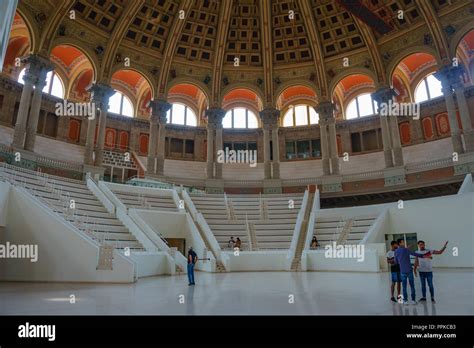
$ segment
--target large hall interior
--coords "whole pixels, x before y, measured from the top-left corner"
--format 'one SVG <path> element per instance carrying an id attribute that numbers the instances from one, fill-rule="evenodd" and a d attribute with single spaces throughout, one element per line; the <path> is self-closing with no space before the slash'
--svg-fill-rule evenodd
<path id="1" fill-rule="evenodd" d="M 56 314 L 251 315 L 266 314 L 321 315 L 474 315 L 474 2 L 467 0 L 8 0 L 0 2 L 0 241 L 0 315 Z M 411 252 L 417 252 L 421 240 L 435 254 L 429 260 L 437 299 L 403 307 L 403 301 L 391 301 L 391 241 L 402 239 Z M 189 249 L 197 256 L 195 280 L 190 278 Z M 427 291 L 419 277 L 415 277 L 416 301 Z M 427 258 L 410 257 L 415 266 Z"/>

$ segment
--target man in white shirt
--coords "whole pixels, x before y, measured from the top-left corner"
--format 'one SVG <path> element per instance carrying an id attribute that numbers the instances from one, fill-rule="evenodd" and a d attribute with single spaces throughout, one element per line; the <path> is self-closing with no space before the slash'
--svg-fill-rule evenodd
<path id="1" fill-rule="evenodd" d="M 430 292 L 431 298 L 432 303 L 435 303 L 434 292 L 433 280 L 432 265 L 432 256 L 422 258 L 416 257 L 414 268 L 415 276 L 416 274 L 417 268 L 419 272 L 422 290 L 422 297 L 419 301 L 426 301 L 426 283 L 427 281 Z M 445 250 L 448 243 L 447 240 L 441 250 L 434 250 L 426 249 L 424 241 L 421 240 L 417 242 L 419 250 L 418 253 L 423 254 L 437 255 L 442 254 Z"/>

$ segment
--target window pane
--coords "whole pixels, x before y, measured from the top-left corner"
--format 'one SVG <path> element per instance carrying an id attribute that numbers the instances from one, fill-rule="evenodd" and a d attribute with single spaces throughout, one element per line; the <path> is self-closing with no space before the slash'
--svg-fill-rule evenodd
<path id="1" fill-rule="evenodd" d="M 43 93 L 47 93 L 49 92 L 49 88 L 51 83 L 52 71 L 51 71 L 47 73 L 46 80 L 46 84 L 42 91 Z"/>
<path id="2" fill-rule="evenodd" d="M 292 140 L 291 142 L 286 142 L 286 158 L 288 159 L 292 159 L 296 157 L 295 144 Z"/>
<path id="3" fill-rule="evenodd" d="M 229 110 L 226 114 L 224 118 L 223 119 L 222 124 L 223 122 L 223 128 L 232 128 L 232 110 Z"/>
<path id="4" fill-rule="evenodd" d="M 117 92 L 109 99 L 109 107 L 108 111 L 111 113 L 120 114 L 121 95 L 121 93 Z"/>
<path id="5" fill-rule="evenodd" d="M 317 124 L 319 121 L 319 115 L 318 115 L 313 107 L 309 107 L 310 115 L 310 124 Z"/>
<path id="6" fill-rule="evenodd" d="M 358 95 L 358 100 L 360 117 L 372 115 L 374 114 L 373 108 L 372 101 L 370 94 L 363 94 L 359 96 Z"/>
<path id="7" fill-rule="evenodd" d="M 189 126 L 197 126 L 197 118 L 193 110 L 188 107 L 187 106 L 187 111 L 186 118 L 187 116 L 186 123 Z"/>
<path id="8" fill-rule="evenodd" d="M 283 126 L 285 127 L 289 127 L 294 126 L 293 122 L 293 118 L 292 114 L 293 110 L 291 107 L 286 113 L 283 119 Z"/>
<path id="9" fill-rule="evenodd" d="M 253 112 L 249 110 L 248 113 L 248 128 L 258 128 L 258 121 L 257 117 Z"/>
<path id="10" fill-rule="evenodd" d="M 177 124 L 184 125 L 185 117 L 185 106 L 182 104 L 173 104 L 172 107 L 173 108 L 172 115 L 172 122 L 173 124 Z"/>
<path id="11" fill-rule="evenodd" d="M 310 144 L 309 140 L 305 140 L 301 141 L 297 141 L 297 152 L 298 158 L 309 158 L 310 154 Z"/>
<path id="12" fill-rule="evenodd" d="M 24 84 L 24 82 L 23 78 L 25 74 L 26 70 L 25 68 L 23 69 L 22 69 L 20 73 L 18 78 L 18 82 L 21 82 L 19 83 Z"/>
<path id="13" fill-rule="evenodd" d="M 171 121 L 171 107 L 167 112 L 167 123 L 170 123 Z"/>
<path id="14" fill-rule="evenodd" d="M 51 95 L 55 96 L 59 98 L 64 98 L 64 90 L 63 85 L 61 81 L 57 75 L 55 74 L 52 81 L 53 85 L 51 91 Z"/>
<path id="15" fill-rule="evenodd" d="M 349 104 L 346 110 L 346 119 L 353 119 L 358 117 L 357 114 L 356 98 L 349 103 Z"/>
<path id="16" fill-rule="evenodd" d="M 441 83 L 434 75 L 429 75 L 426 80 L 427 80 L 429 90 L 430 94 L 430 99 L 435 98 L 443 95 L 441 88 L 442 88 Z"/>
<path id="17" fill-rule="evenodd" d="M 419 103 L 428 100 L 428 97 L 426 89 L 425 80 L 422 80 L 419 84 L 415 90 L 415 102 Z"/>
<path id="18" fill-rule="evenodd" d="M 313 139 L 315 140 L 311 140 L 312 152 L 312 157 L 321 157 L 321 144 L 320 139 Z"/>
<path id="19" fill-rule="evenodd" d="M 128 97 L 124 96 L 123 97 L 123 102 L 122 111 L 122 115 L 132 117 L 134 116 L 133 106 Z"/>
<path id="20" fill-rule="evenodd" d="M 234 111 L 234 128 L 246 128 L 246 109 L 242 108 L 235 108 Z"/>
<path id="21" fill-rule="evenodd" d="M 296 126 L 306 125 L 308 124 L 307 117 L 307 107 L 304 105 L 299 105 L 295 107 L 295 120 Z"/>

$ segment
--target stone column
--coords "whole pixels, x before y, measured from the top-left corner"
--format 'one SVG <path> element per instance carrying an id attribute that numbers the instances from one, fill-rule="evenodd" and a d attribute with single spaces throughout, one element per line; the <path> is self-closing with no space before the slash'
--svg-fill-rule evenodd
<path id="1" fill-rule="evenodd" d="M 382 137 L 384 156 L 386 169 L 387 168 L 393 167 L 395 164 L 392 153 L 392 142 L 391 138 L 392 136 L 392 132 L 390 132 L 390 124 L 387 116 L 383 116 L 379 114 L 380 124 L 381 125 Z M 387 87 L 383 87 L 372 94 L 372 98 L 377 102 L 379 106 L 379 111 L 382 104 L 388 104 L 393 98 L 393 90 Z"/>
<path id="2" fill-rule="evenodd" d="M 37 78 L 37 72 L 34 66 L 28 64 L 28 57 L 26 60 L 27 65 L 24 77 L 24 83 L 17 116 L 13 138 L 12 145 L 13 147 L 22 149 L 24 146 L 24 142 L 27 122 L 30 105 L 33 89 L 34 84 Z"/>
<path id="3" fill-rule="evenodd" d="M 152 114 L 150 118 L 149 137 L 149 143 L 147 163 L 147 174 L 151 174 L 155 173 L 155 162 L 157 145 L 158 137 L 158 125 L 157 116 L 156 116 Z"/>
<path id="4" fill-rule="evenodd" d="M 263 131 L 264 151 L 264 178 L 267 179 L 271 179 L 271 165 L 270 144 L 270 125 L 264 123 L 263 127 Z"/>
<path id="5" fill-rule="evenodd" d="M 275 127 L 272 130 L 273 158 L 273 179 L 279 179 L 280 177 L 280 160 L 279 137 L 279 133 L 278 135 L 279 129 L 278 124 L 273 126 Z"/>
<path id="6" fill-rule="evenodd" d="M 172 105 L 165 100 L 157 100 L 152 102 L 152 118 L 155 118 L 155 122 L 159 127 L 156 134 L 154 136 L 158 138 L 154 140 L 155 146 L 155 151 L 154 149 L 156 160 L 156 174 L 163 176 L 164 174 L 165 148 L 166 127 L 167 117 L 167 112 L 171 109 Z M 156 149 L 156 144 L 158 145 L 158 149 Z M 150 138 L 152 135 L 150 132 Z M 152 163 L 155 161 L 154 158 Z"/>
<path id="7" fill-rule="evenodd" d="M 207 126 L 207 178 L 211 179 L 212 178 L 214 177 L 214 150 L 213 152 L 214 146 L 214 128 L 212 123 L 208 123 Z"/>
<path id="8" fill-rule="evenodd" d="M 84 163 L 87 165 L 92 166 L 94 163 L 94 156 L 93 158 L 94 148 L 95 132 L 97 121 L 96 121 L 99 116 L 99 112 L 95 107 L 94 109 L 95 117 L 92 119 L 88 119 L 87 124 L 87 133 L 85 145 Z"/>
<path id="9" fill-rule="evenodd" d="M 452 142 L 453 146 L 453 150 L 459 154 L 464 152 L 461 135 L 461 131 L 457 120 L 456 109 L 454 101 L 452 88 L 451 83 L 452 82 L 459 78 L 459 72 L 452 65 L 448 65 L 441 68 L 435 75 L 441 82 L 442 86 L 442 91 L 444 95 L 447 108 L 448 117 L 450 125 Z"/>
<path id="10" fill-rule="evenodd" d="M 223 148 L 223 135 L 222 120 L 224 117 L 226 112 L 223 109 L 214 107 L 215 108 L 209 108 L 205 113 L 208 119 L 207 132 L 207 176 L 210 180 L 211 178 L 222 179 L 222 163 L 214 163 L 214 156 L 217 160 L 217 151 L 222 150 Z M 214 165 L 216 170 L 214 176 Z M 214 130 L 215 132 L 215 138 L 214 135 Z"/>
<path id="11" fill-rule="evenodd" d="M 340 171 L 339 166 L 339 161 L 337 148 L 336 127 L 335 128 L 336 121 L 334 117 L 334 106 L 332 102 L 328 101 L 323 101 L 315 108 L 319 115 L 321 131 L 321 142 L 323 154 L 323 173 L 325 175 L 331 174 L 335 175 L 339 175 Z M 326 148 L 323 152 L 323 141 L 327 142 Z M 331 169 L 327 168 L 330 167 L 324 161 L 331 163 Z M 324 155 L 324 151 L 326 154 L 328 155 Z M 322 130 L 327 127 L 327 129 Z M 323 127 L 321 127 L 322 123 Z"/>
<path id="12" fill-rule="evenodd" d="M 461 78 L 464 69 L 460 66 L 452 68 L 458 70 L 458 78 L 451 83 L 455 93 L 461 120 L 462 124 L 464 143 L 466 152 L 470 152 L 474 151 L 474 132 L 473 130 L 470 112 L 466 99 L 465 94 L 464 95 L 465 90 L 463 82 Z M 455 74 L 452 75 L 455 76 Z"/>
<path id="13" fill-rule="evenodd" d="M 321 151 L 322 157 L 322 161 L 323 175 L 330 175 L 330 156 L 328 140 L 327 125 L 327 124 L 326 120 L 320 117 L 319 121 L 320 133 Z"/>
<path id="14" fill-rule="evenodd" d="M 337 175 L 339 175 L 340 171 L 339 166 L 339 161 L 337 145 L 336 128 L 336 121 L 334 117 L 328 119 L 328 124 L 329 140 L 330 148 L 331 160 L 332 174 Z"/>
<path id="15" fill-rule="evenodd" d="M 392 145 L 394 164 L 394 166 L 403 166 L 404 164 L 402 147 L 401 146 L 400 134 L 398 121 L 397 117 L 390 117 L 389 120 L 388 118 L 391 132 Z"/>
<path id="16" fill-rule="evenodd" d="M 280 111 L 274 108 L 266 108 L 259 113 L 263 125 L 264 147 L 264 169 L 265 179 L 280 179 L 279 160 L 279 150 L 278 127 L 278 122 L 280 114 Z M 273 147 L 273 163 L 271 163 L 270 158 L 270 141 L 272 141 Z M 273 165 L 273 176 L 271 169 Z"/>
<path id="17" fill-rule="evenodd" d="M 91 94 L 91 99 L 94 105 L 94 108 L 98 110 L 98 124 L 98 131 L 97 142 L 95 148 L 95 165 L 99 167 L 102 166 L 104 143 L 108 109 L 109 105 L 109 98 L 114 94 L 114 90 L 106 84 L 100 83 L 95 83 L 87 89 Z M 94 140 L 95 129 L 91 130 L 92 140 L 92 144 Z M 88 138 L 89 136 L 89 129 L 88 127 Z"/>
<path id="18" fill-rule="evenodd" d="M 217 123 L 215 126 L 215 150 L 216 154 L 221 151 L 223 150 L 223 127 L 222 123 Z M 217 162 L 216 163 L 215 168 L 216 166 L 215 177 L 217 179 L 222 179 L 223 169 L 223 163 Z"/>
<path id="19" fill-rule="evenodd" d="M 31 64 L 35 64 L 37 72 L 37 78 L 35 82 L 35 88 L 32 99 L 31 106 L 28 119 L 25 140 L 25 149 L 29 151 L 34 151 L 34 147 L 35 143 L 42 98 L 43 93 L 42 91 L 46 84 L 46 77 L 48 72 L 53 70 L 54 66 L 48 59 L 38 56 L 32 56 L 30 59 Z"/>

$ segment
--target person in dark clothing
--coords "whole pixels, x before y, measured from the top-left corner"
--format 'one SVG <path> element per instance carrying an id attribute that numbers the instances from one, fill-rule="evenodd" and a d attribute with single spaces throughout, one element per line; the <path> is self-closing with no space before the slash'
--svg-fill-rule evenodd
<path id="1" fill-rule="evenodd" d="M 312 249 L 317 249 L 315 248 L 319 247 L 319 243 L 316 237 L 317 236 L 313 236 L 310 247 Z"/>
<path id="2" fill-rule="evenodd" d="M 402 283 L 403 303 L 408 305 L 408 300 L 407 281 L 409 282 L 411 290 L 411 296 L 412 300 L 411 304 L 417 304 L 416 300 L 414 278 L 412 267 L 410 259 L 410 255 L 415 256 L 420 258 L 431 257 L 431 253 L 424 254 L 419 252 L 413 252 L 406 248 L 404 239 L 398 239 L 396 243 L 400 246 L 395 250 L 395 258 L 396 264 L 400 265 L 400 270 Z"/>
<path id="3" fill-rule="evenodd" d="M 188 285 L 195 285 L 194 276 L 194 267 L 198 259 L 197 255 L 192 248 L 191 246 L 188 251 L 187 262 L 187 271 L 189 283 Z"/>
<path id="4" fill-rule="evenodd" d="M 386 257 L 387 257 L 387 261 L 390 265 L 391 275 L 391 301 L 396 302 L 398 302 L 397 301 L 394 296 L 395 288 L 395 284 L 397 287 L 398 296 L 402 295 L 401 294 L 401 279 L 400 268 L 399 264 L 396 264 L 395 257 L 395 252 L 398 247 L 398 243 L 396 241 L 392 241 L 391 244 L 391 250 L 388 251 Z"/>
<path id="5" fill-rule="evenodd" d="M 242 243 L 239 237 L 237 237 L 236 240 L 235 244 L 235 248 L 238 248 L 240 251 L 241 247 L 241 243 Z"/>

